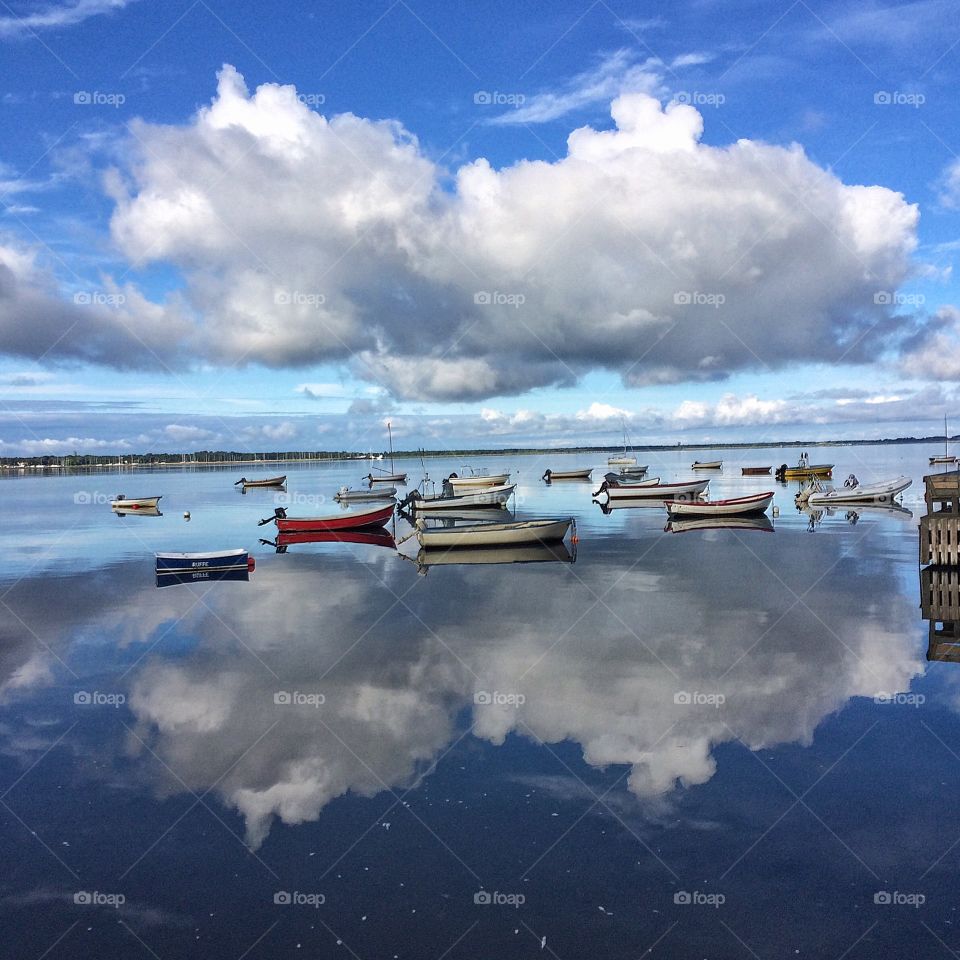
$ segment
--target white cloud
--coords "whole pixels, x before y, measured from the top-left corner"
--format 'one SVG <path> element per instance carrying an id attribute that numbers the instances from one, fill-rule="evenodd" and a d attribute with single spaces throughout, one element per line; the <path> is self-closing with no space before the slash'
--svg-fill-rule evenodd
<path id="1" fill-rule="evenodd" d="M 595 420 L 599 421 L 630 418 L 632 415 L 628 410 L 610 405 L 610 404 L 594 401 L 587 408 L 576 413 L 576 419 L 583 421 Z"/>
<path id="2" fill-rule="evenodd" d="M 354 375 L 410 399 L 474 400 L 574 382 L 589 369 L 617 370 L 628 385 L 717 379 L 744 368 L 777 368 L 802 360 L 872 361 L 900 328 L 890 323 L 891 307 L 874 303 L 876 290 L 895 290 L 909 270 L 918 210 L 883 187 L 848 186 L 809 160 L 798 146 L 787 149 L 745 140 L 721 148 L 700 143 L 704 118 L 690 105 L 662 104 L 641 92 L 617 96 L 610 107 L 615 129 L 578 128 L 569 136 L 567 156 L 554 162 L 522 162 L 497 170 L 482 158 L 457 169 L 453 186 L 399 124 L 344 115 L 325 119 L 298 100 L 294 87 L 264 84 L 251 96 L 234 68 L 224 67 L 215 100 L 184 125 L 136 124 L 126 161 L 107 178 L 115 202 L 112 237 L 134 265 L 162 262 L 180 270 L 185 285 L 179 297 L 160 307 L 126 289 L 126 313 L 79 312 L 26 335 L 16 306 L 30 294 L 25 280 L 14 288 L 12 310 L 0 299 L 0 348 L 28 355 L 66 356 L 126 366 L 187 362 L 296 368 L 324 362 L 347 363 Z"/>
<path id="3" fill-rule="evenodd" d="M 19 37 L 32 34 L 40 30 L 76 25 L 91 17 L 123 9 L 136 0 L 73 0 L 73 2 L 57 5 L 50 5 L 42 9 L 19 16 L 13 14 L 0 17 L 0 37 Z"/>
<path id="4" fill-rule="evenodd" d="M 960 310 L 952 306 L 945 306 L 938 311 L 931 324 L 911 342 L 901 359 L 901 367 L 906 374 L 920 379 L 939 381 L 960 381 Z"/>
<path id="5" fill-rule="evenodd" d="M 643 92 L 656 95 L 663 92 L 660 70 L 663 64 L 658 60 L 650 59 L 643 63 L 637 63 L 633 53 L 627 50 L 618 50 L 602 59 L 597 66 L 574 77 L 559 91 L 541 93 L 527 98 L 523 104 L 500 115 L 490 121 L 494 125 L 517 125 L 542 123 L 555 120 L 582 109 L 608 103 L 623 92 Z"/>

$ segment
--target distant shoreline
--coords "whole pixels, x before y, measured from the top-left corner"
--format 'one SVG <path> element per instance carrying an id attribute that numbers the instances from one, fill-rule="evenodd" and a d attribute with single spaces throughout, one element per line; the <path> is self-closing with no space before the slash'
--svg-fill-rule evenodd
<path id="1" fill-rule="evenodd" d="M 0 458 L 0 472 L 13 473 L 29 470 L 52 472 L 89 472 L 122 469 L 170 469 L 202 467 L 241 470 L 260 465 L 347 462 L 361 464 L 385 463 L 389 457 L 388 451 L 382 460 L 374 456 L 348 452 L 284 453 L 265 453 L 258 456 L 231 451 L 202 451 L 191 454 L 137 454 L 112 457 L 97 455 L 74 454 L 69 456 L 11 457 Z M 718 450 L 783 449 L 911 444 L 924 445 L 945 443 L 943 435 L 919 438 L 912 437 L 860 440 L 697 443 L 631 445 L 632 452 L 646 452 Z M 623 451 L 622 444 L 611 446 L 532 447 L 394 451 L 394 458 L 400 460 L 522 455 L 606 455 Z M 946 442 L 954 442 L 958 438 L 952 437 Z"/>

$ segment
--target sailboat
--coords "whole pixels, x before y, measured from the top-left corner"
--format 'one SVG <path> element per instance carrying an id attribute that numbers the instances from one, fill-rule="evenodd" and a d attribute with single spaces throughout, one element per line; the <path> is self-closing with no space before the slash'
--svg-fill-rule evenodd
<path id="1" fill-rule="evenodd" d="M 628 454 L 628 441 L 625 423 L 626 422 L 622 420 L 624 440 L 624 449 L 622 455 L 608 458 L 608 465 L 632 465 L 637 463 L 636 457 Z"/>
<path id="2" fill-rule="evenodd" d="M 371 485 L 378 483 L 396 483 L 405 484 L 407 480 L 407 473 L 397 473 L 395 470 L 391 423 L 388 420 L 387 424 L 389 437 L 391 470 L 391 473 L 381 472 L 375 476 L 369 473 L 366 478 Z"/>
<path id="3" fill-rule="evenodd" d="M 934 456 L 929 458 L 929 465 L 952 464 L 957 463 L 957 456 L 948 454 L 948 442 L 947 419 L 944 415 L 944 454 L 941 456 Z"/>

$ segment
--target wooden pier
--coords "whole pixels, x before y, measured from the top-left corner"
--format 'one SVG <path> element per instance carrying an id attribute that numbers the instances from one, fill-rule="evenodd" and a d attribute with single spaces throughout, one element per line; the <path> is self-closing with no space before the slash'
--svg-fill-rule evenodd
<path id="1" fill-rule="evenodd" d="M 960 470 L 924 476 L 927 514 L 921 518 L 919 529 L 920 564 L 929 564 L 920 571 L 920 603 L 923 618 L 929 622 L 927 659 L 931 661 L 960 662 Z"/>
<path id="2" fill-rule="evenodd" d="M 946 473 L 924 476 L 925 498 L 928 513 L 920 519 L 920 563 L 954 566 L 960 565 L 960 471 L 951 471 Z"/>

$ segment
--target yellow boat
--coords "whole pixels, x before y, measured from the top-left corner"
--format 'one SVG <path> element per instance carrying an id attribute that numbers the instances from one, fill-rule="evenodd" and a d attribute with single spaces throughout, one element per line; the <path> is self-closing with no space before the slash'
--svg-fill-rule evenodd
<path id="1" fill-rule="evenodd" d="M 814 476 L 824 478 L 829 478 L 832 474 L 833 464 L 810 464 L 806 466 L 799 466 L 789 467 L 784 464 L 776 471 L 777 479 L 783 480 L 796 479 L 805 479 Z"/>

